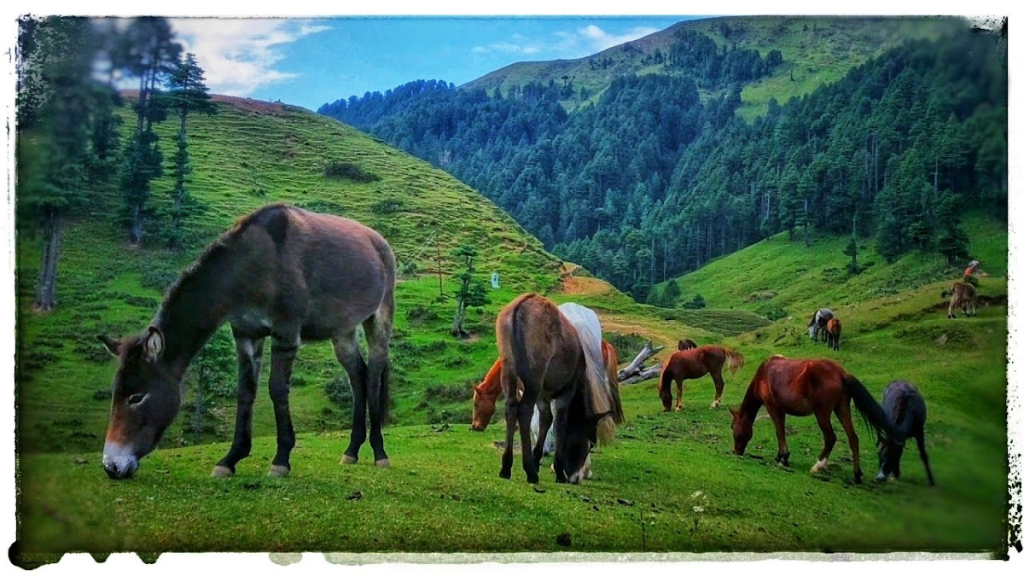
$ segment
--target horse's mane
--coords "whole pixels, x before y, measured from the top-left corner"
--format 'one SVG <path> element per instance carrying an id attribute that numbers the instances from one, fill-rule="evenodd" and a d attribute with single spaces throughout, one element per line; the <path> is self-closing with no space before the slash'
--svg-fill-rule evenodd
<path id="1" fill-rule="evenodd" d="M 237 219 L 234 226 L 208 245 L 195 261 L 178 276 L 165 291 L 158 315 L 172 303 L 184 288 L 198 277 L 200 271 L 216 258 L 221 257 L 231 242 L 245 232 L 252 223 L 260 216 L 272 210 L 291 209 L 289 205 L 281 203 L 272 203 Z"/>
<path id="2" fill-rule="evenodd" d="M 897 423 L 901 421 L 906 411 L 909 399 L 908 394 L 901 394 L 896 397 L 890 424 L 891 423 L 894 429 L 897 427 Z"/>

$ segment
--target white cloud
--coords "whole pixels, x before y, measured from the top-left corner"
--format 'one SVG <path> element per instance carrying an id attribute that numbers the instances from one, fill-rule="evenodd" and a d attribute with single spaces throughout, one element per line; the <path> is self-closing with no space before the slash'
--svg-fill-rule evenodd
<path id="1" fill-rule="evenodd" d="M 305 36 L 322 32 L 331 28 L 308 21 L 272 19 L 191 18 L 187 19 L 172 19 L 171 23 L 186 51 L 196 54 L 198 63 L 204 70 L 207 85 L 213 93 L 237 96 L 248 96 L 262 86 L 294 79 L 298 75 L 279 70 L 275 67 L 284 57 L 280 48 Z"/>
<path id="2" fill-rule="evenodd" d="M 587 41 L 589 45 L 596 53 L 604 50 L 657 32 L 660 29 L 651 27 L 636 27 L 622 34 L 618 35 L 609 34 L 596 25 L 591 24 L 579 30 L 578 33 Z"/>
<path id="3" fill-rule="evenodd" d="M 592 24 L 572 31 L 557 31 L 550 38 L 532 39 L 519 34 L 513 35 L 510 40 L 472 47 L 472 52 L 480 54 L 497 53 L 528 56 L 542 53 L 544 58 L 577 58 L 593 54 L 604 50 L 657 32 L 659 28 L 649 27 L 635 27 L 624 33 L 616 35 L 606 32 L 597 25 Z"/>

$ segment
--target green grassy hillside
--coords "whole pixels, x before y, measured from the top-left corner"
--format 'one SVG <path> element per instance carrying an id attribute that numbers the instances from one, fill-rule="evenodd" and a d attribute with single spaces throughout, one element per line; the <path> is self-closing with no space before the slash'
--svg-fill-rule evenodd
<path id="1" fill-rule="evenodd" d="M 469 83 L 464 87 L 492 90 L 497 87 L 521 86 L 532 81 L 546 85 L 550 80 L 560 85 L 568 78 L 576 89 L 585 88 L 593 101 L 618 76 L 629 73 L 642 74 L 665 72 L 664 64 L 644 64 L 643 59 L 658 50 L 667 55 L 678 30 L 689 29 L 708 35 L 721 46 L 756 49 L 764 56 L 775 48 L 782 52 L 784 63 L 768 77 L 744 86 L 739 114 L 749 120 L 764 113 L 772 96 L 781 104 L 793 97 L 809 93 L 820 85 L 840 79 L 852 68 L 908 40 L 936 37 L 960 25 L 956 20 L 918 17 L 884 18 L 852 17 L 764 16 L 760 17 L 726 17 L 681 22 L 662 31 L 581 59 L 517 63 L 495 71 Z M 585 103 L 576 97 L 562 102 L 570 110 Z M 611 61 L 607 67 L 592 67 L 590 62 L 607 60 Z"/>
<path id="2" fill-rule="evenodd" d="M 192 192 L 206 209 L 189 224 L 194 234 L 182 254 L 162 249 L 156 222 L 149 225 L 150 235 L 142 249 L 131 247 L 117 221 L 118 197 L 115 191 L 98 195 L 88 216 L 72 221 L 66 229 L 58 280 L 58 306 L 52 314 L 39 315 L 30 311 L 40 255 L 38 239 L 23 236 L 18 239 L 18 447 L 20 451 L 99 451 L 107 424 L 110 382 L 117 365 L 95 338 L 99 333 L 121 336 L 140 332 L 154 316 L 163 291 L 206 245 L 239 217 L 269 202 L 281 201 L 354 218 L 381 231 L 396 251 L 400 274 L 393 356 L 396 424 L 423 424 L 448 420 L 469 422 L 469 386 L 480 380 L 497 355 L 492 326 L 498 310 L 521 292 L 557 293 L 559 301 L 584 298 L 590 305 L 637 314 L 637 304 L 602 281 L 590 278 L 587 294 L 560 294 L 567 269 L 536 240 L 489 201 L 445 173 L 335 121 L 298 108 L 235 98 L 221 98 L 218 115 L 191 120 Z M 342 379 L 335 388 L 347 396 L 347 379 L 328 342 L 304 346 L 296 362 L 291 402 L 297 430 L 328 431 L 347 428 L 350 409 L 329 401 L 324 384 Z M 450 336 L 459 264 L 449 253 L 463 243 L 476 247 L 478 278 L 486 283 L 492 271 L 500 272 L 501 289 L 489 291 L 491 304 L 470 311 L 465 325 L 474 337 L 461 341 Z M 233 396 L 218 400 L 199 442 L 230 439 L 233 428 Z M 155 183 L 151 201 L 157 210 L 168 207 L 173 180 L 170 153 L 174 127 L 169 123 L 160 127 L 167 165 L 164 176 Z M 186 404 L 163 446 L 177 446 L 196 443 L 188 404 L 191 400 L 191 381 Z M 324 176 L 325 167 L 332 162 L 354 163 L 379 180 L 363 183 Z M 255 433 L 274 434 L 274 417 L 269 399 L 262 395 L 256 404 Z M 224 345 L 231 383 L 235 366 L 229 330 L 225 326 L 217 337 Z M 715 334 L 670 321 L 670 332 Z M 697 326 L 714 324 L 712 315 L 689 319 Z M 437 274 L 439 255 L 443 297 Z"/>
<path id="3" fill-rule="evenodd" d="M 808 319 L 818 307 L 830 307 L 840 313 L 843 307 L 935 283 L 941 286 L 936 293 L 961 276 L 967 262 L 960 266 L 949 266 L 943 257 L 935 253 L 914 252 L 890 264 L 876 252 L 874 239 L 859 243 L 858 265 L 866 269 L 858 275 L 850 276 L 845 269 L 851 258 L 843 253 L 850 238 L 828 236 L 814 237 L 805 249 L 801 235 L 792 239 L 784 232 L 739 251 L 711 262 L 700 269 L 676 279 L 681 295 L 679 302 L 689 301 L 696 294 L 703 296 L 709 307 L 748 310 L 775 318 L 793 314 Z M 979 293 L 983 298 L 995 296 L 990 291 L 1005 291 L 1008 252 L 1006 227 L 980 215 L 973 215 L 965 219 L 964 228 L 970 240 L 969 253 L 982 262 L 981 268 L 996 278 L 983 282 Z M 664 282 L 655 289 L 664 290 Z"/>
<path id="4" fill-rule="evenodd" d="M 788 418 L 792 469 L 773 465 L 776 444 L 771 421 L 761 413 L 746 457 L 732 456 L 729 412 L 707 408 L 714 392 L 707 378 L 689 383 L 684 412 L 662 413 L 652 381 L 622 389 L 628 422 L 619 429 L 617 442 L 595 453 L 595 479 L 578 486 L 556 485 L 546 466 L 537 491 L 525 483 L 518 461 L 511 481 L 499 480 L 501 425 L 496 423 L 484 433 L 472 433 L 466 425 L 390 426 L 385 433 L 393 468 L 381 471 L 369 465 L 341 466 L 338 462 L 348 432 L 300 433 L 289 479 L 269 479 L 264 475 L 275 446 L 272 437 L 257 438 L 252 457 L 240 464 L 236 477 L 224 481 L 207 477 L 227 445 L 210 445 L 154 452 L 133 481 L 108 482 L 100 468 L 98 452 L 22 456 L 21 540 L 23 561 L 44 562 L 60 551 L 198 551 L 205 550 L 478 552 L 483 551 L 946 551 L 1006 553 L 1006 312 L 1003 306 L 981 307 L 978 318 L 949 320 L 935 306 L 938 284 L 902 292 L 900 301 L 876 300 L 846 314 L 849 326 L 841 353 L 808 341 L 801 319 L 787 319 L 725 341 L 745 353 L 748 363 L 734 376 L 726 374 L 725 405 L 736 407 L 758 363 L 771 354 L 836 358 L 878 397 L 886 383 L 899 377 L 918 384 L 928 403 L 927 443 L 938 487 L 929 487 L 915 448 L 907 448 L 900 482 L 852 485 L 851 453 L 841 431 L 828 472 L 810 474 L 822 438 L 812 418 Z M 857 419 L 864 469 L 871 476 L 877 466 L 871 439 Z"/>
<path id="5" fill-rule="evenodd" d="M 194 123 L 194 192 L 208 207 L 186 254 L 174 254 L 153 246 L 132 250 L 116 222 L 116 194 L 100 198 L 91 216 L 71 223 L 66 234 L 56 312 L 40 316 L 29 311 L 38 247 L 31 239 L 18 238 L 18 545 L 11 550 L 20 565 L 47 562 L 68 551 L 238 551 L 879 551 L 908 550 L 1006 553 L 1007 508 L 1006 357 L 1006 231 L 974 217 L 965 226 L 986 271 L 978 317 L 947 320 L 940 291 L 958 271 L 918 254 L 888 266 L 865 245 L 860 259 L 869 269 L 851 280 L 836 274 L 846 263 L 839 240 L 815 239 L 811 247 L 776 236 L 679 279 L 685 297 L 701 292 L 711 310 L 666 310 L 638 304 L 568 263 L 563 267 L 484 198 L 441 172 L 335 122 L 298 109 L 236 100 L 221 103 L 220 115 Z M 293 376 L 292 409 L 298 441 L 287 480 L 265 477 L 275 442 L 265 372 L 256 406 L 254 450 L 229 480 L 208 477 L 227 447 L 223 440 L 234 419 L 231 399 L 216 408 L 217 425 L 194 447 L 187 406 L 159 450 L 147 457 L 133 480 L 110 482 L 101 470 L 100 455 L 115 364 L 94 339 L 96 333 L 128 334 L 142 329 L 153 315 L 162 290 L 212 237 L 240 215 L 275 199 L 355 217 L 382 230 L 395 247 L 403 273 L 398 289 L 397 329 L 393 343 L 395 419 L 384 431 L 392 468 L 338 464 L 348 436 L 347 413 L 327 399 L 324 384 L 343 375 L 327 343 L 303 347 Z M 499 480 L 501 423 L 480 434 L 468 431 L 469 388 L 494 360 L 493 318 L 502 304 L 526 290 L 546 292 L 559 302 L 574 300 L 597 309 L 607 331 L 623 336 L 635 333 L 667 346 L 682 336 L 733 346 L 747 357 L 743 369 L 727 376 L 723 408 L 709 409 L 714 390 L 708 378 L 688 382 L 685 410 L 663 414 L 653 379 L 621 390 L 627 418 L 614 443 L 594 453 L 595 479 L 578 486 L 556 485 L 545 460 L 539 488 L 526 485 L 517 455 L 512 481 Z M 841 431 L 827 472 L 810 474 L 822 440 L 813 418 L 788 418 L 792 469 L 773 465 L 776 443 L 771 422 L 762 411 L 746 456 L 733 456 L 728 406 L 737 406 L 759 363 L 776 352 L 793 357 L 835 357 L 878 398 L 888 381 L 906 378 L 919 386 L 928 404 L 927 442 L 938 487 L 929 487 L 914 447 L 906 449 L 899 483 L 853 485 L 850 450 Z M 475 337 L 460 342 L 447 335 L 454 303 L 437 299 L 436 239 L 443 253 L 465 242 L 478 247 L 481 280 L 493 269 L 502 273 L 502 288 L 467 323 Z M 831 305 L 846 324 L 840 353 L 808 341 L 805 317 L 821 305 Z M 324 178 L 323 167 L 330 161 L 354 162 L 381 179 L 363 184 Z M 877 470 L 873 442 L 858 418 L 863 468 L 869 477 Z M 457 267 L 450 259 L 442 262 L 446 295 Z M 167 175 L 154 194 L 158 200 L 171 184 Z"/>

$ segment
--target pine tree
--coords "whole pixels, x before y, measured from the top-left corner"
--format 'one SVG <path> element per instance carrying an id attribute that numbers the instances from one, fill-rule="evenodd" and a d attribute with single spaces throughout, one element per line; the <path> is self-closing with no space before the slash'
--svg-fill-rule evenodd
<path id="1" fill-rule="evenodd" d="M 128 224 L 130 242 L 140 244 L 144 234 L 144 223 L 149 211 L 148 203 L 151 181 L 162 174 L 162 157 L 153 125 L 167 119 L 167 104 L 159 89 L 178 61 L 181 45 L 173 41 L 173 33 L 167 19 L 160 17 L 142 17 L 131 20 L 111 54 L 113 65 L 139 80 L 139 90 L 134 108 L 136 113 L 136 128 L 125 149 L 120 172 L 119 184 L 124 200 L 125 216 Z"/>
<path id="2" fill-rule="evenodd" d="M 172 193 L 173 199 L 170 227 L 166 234 L 169 248 L 177 248 L 182 240 L 182 223 L 196 206 L 186 187 L 186 176 L 191 170 L 188 151 L 187 128 L 187 120 L 190 113 L 214 114 L 217 106 L 211 101 L 201 67 L 197 63 L 194 54 L 188 53 L 177 64 L 168 81 L 169 92 L 167 98 L 170 108 L 177 113 L 180 121 L 175 159 L 175 186 Z"/>
<path id="3" fill-rule="evenodd" d="M 102 179 L 102 171 L 92 174 L 90 168 L 103 165 L 100 153 L 105 154 L 109 146 L 116 146 L 116 137 L 108 130 L 114 100 L 109 89 L 97 83 L 91 76 L 93 60 L 98 45 L 96 32 L 87 18 L 49 17 L 37 22 L 22 21 L 19 45 L 21 59 L 19 70 L 17 159 L 20 173 L 18 192 L 19 231 L 42 233 L 42 254 L 34 309 L 48 313 L 56 304 L 57 276 L 65 219 L 88 205 L 90 185 Z"/>
<path id="4" fill-rule="evenodd" d="M 469 335 L 463 328 L 466 310 L 470 307 L 478 307 L 486 305 L 490 302 L 486 287 L 483 282 L 478 279 L 474 278 L 475 269 L 473 261 L 477 253 L 474 247 L 464 245 L 456 250 L 453 255 L 456 259 L 460 259 L 464 262 L 465 268 L 458 276 L 460 287 L 456 295 L 456 310 L 451 331 L 452 335 L 461 338 Z"/>

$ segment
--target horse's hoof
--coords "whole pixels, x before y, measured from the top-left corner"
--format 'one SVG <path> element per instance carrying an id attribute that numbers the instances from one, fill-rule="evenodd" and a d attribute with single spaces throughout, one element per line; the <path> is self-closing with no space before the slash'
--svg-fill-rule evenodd
<path id="1" fill-rule="evenodd" d="M 341 460 L 341 464 L 349 465 L 358 463 L 358 457 L 351 456 L 346 454 L 344 454 Z"/>
<path id="2" fill-rule="evenodd" d="M 720 403 L 719 401 L 715 401 L 711 403 L 710 408 L 715 409 L 719 408 L 720 407 Z"/>
<path id="3" fill-rule="evenodd" d="M 274 478 L 283 478 L 288 476 L 290 472 L 290 468 L 286 466 L 272 465 L 268 473 L 268 476 Z"/>
<path id="4" fill-rule="evenodd" d="M 211 474 L 211 477 L 218 478 L 226 478 L 231 477 L 235 474 L 230 468 L 223 466 L 219 465 L 216 466 Z"/>
<path id="5" fill-rule="evenodd" d="M 390 467 L 390 463 L 388 458 L 385 458 L 380 460 L 376 460 L 374 464 L 377 467 L 384 468 L 388 468 Z"/>
<path id="6" fill-rule="evenodd" d="M 539 482 L 539 477 L 537 474 L 527 475 L 527 483 L 532 484 L 538 484 Z"/>
<path id="7" fill-rule="evenodd" d="M 499 477 L 505 479 L 510 479 L 511 477 L 511 471 L 508 471 L 503 470 L 499 471 Z"/>
<path id="8" fill-rule="evenodd" d="M 676 406 L 675 409 L 675 411 L 681 411 L 683 410 L 683 406 Z"/>

